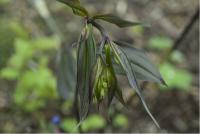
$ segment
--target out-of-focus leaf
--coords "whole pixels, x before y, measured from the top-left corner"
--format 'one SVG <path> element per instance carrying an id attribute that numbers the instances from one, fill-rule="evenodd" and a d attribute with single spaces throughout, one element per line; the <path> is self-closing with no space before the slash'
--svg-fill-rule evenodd
<path id="1" fill-rule="evenodd" d="M 93 45 L 89 43 L 91 36 L 88 36 L 91 34 L 92 30 L 91 26 L 86 26 L 82 33 L 81 37 L 78 44 L 77 69 L 77 85 L 76 89 L 78 94 L 77 99 L 76 98 L 78 105 L 77 103 L 79 114 L 79 118 L 80 120 L 84 120 L 89 110 L 90 100 L 90 91 L 92 90 L 89 85 L 90 83 L 90 78 L 92 70 L 93 66 L 94 68 L 95 61 L 94 56 L 95 58 L 96 54 L 94 50 L 94 46 L 91 46 Z"/>
<path id="2" fill-rule="evenodd" d="M 176 68 L 176 67 L 169 63 L 164 63 L 166 64 L 162 64 L 160 68 L 161 72 L 163 75 L 163 76 L 167 81 L 168 87 L 166 87 L 160 88 L 163 90 L 167 90 L 175 88 L 182 90 L 189 90 L 192 80 L 192 76 L 188 71 L 181 69 Z"/>
<path id="3" fill-rule="evenodd" d="M 31 42 L 23 39 L 18 38 L 20 39 L 16 39 L 15 42 L 15 52 L 14 54 L 9 61 L 9 65 L 17 69 L 21 69 L 23 67 L 27 60 L 28 60 L 33 57 L 34 53 L 34 49 L 33 51 Z"/>
<path id="4" fill-rule="evenodd" d="M 61 128 L 67 132 L 76 133 L 78 132 L 78 130 L 76 126 L 77 123 L 75 119 L 71 118 L 70 118 L 63 120 L 61 123 Z"/>
<path id="5" fill-rule="evenodd" d="M 54 38 L 45 37 L 41 37 L 32 41 L 33 47 L 33 48 L 37 50 L 44 51 L 58 48 L 59 44 L 59 42 Z"/>
<path id="6" fill-rule="evenodd" d="M 180 51 L 176 50 L 175 52 L 174 50 L 170 56 L 170 59 L 175 62 L 180 63 L 184 61 L 185 61 L 185 57 L 184 56 Z"/>
<path id="7" fill-rule="evenodd" d="M 97 15 L 92 18 L 95 19 L 99 19 L 109 22 L 118 26 L 119 27 L 128 27 L 133 26 L 140 25 L 143 23 L 137 22 L 133 22 L 121 19 L 121 18 L 112 14 L 104 14 L 102 15 Z"/>
<path id="8" fill-rule="evenodd" d="M 61 49 L 61 50 L 58 63 L 58 74 L 57 85 L 59 93 L 64 99 L 67 99 L 72 98 L 75 90 L 75 88 L 76 82 L 75 84 L 76 78 L 76 66 L 75 57 L 73 57 L 72 52 L 73 51 L 72 48 L 68 48 L 70 47 L 66 48 Z"/>
<path id="9" fill-rule="evenodd" d="M 87 132 L 88 131 L 95 130 L 103 128 L 106 124 L 106 123 L 103 117 L 102 117 L 98 115 L 90 115 L 83 123 L 81 126 L 81 127 L 83 130 L 83 131 Z"/>
<path id="10" fill-rule="evenodd" d="M 10 26 L 12 30 L 16 35 L 18 37 L 24 39 L 28 39 L 29 37 L 29 35 L 26 29 L 20 24 L 14 21 L 12 22 L 11 22 Z"/>
<path id="11" fill-rule="evenodd" d="M 111 47 L 114 53 L 114 54 L 122 67 L 123 68 L 125 72 L 129 82 L 132 88 L 134 88 L 142 103 L 146 111 L 151 118 L 153 120 L 157 127 L 159 127 L 158 123 L 157 122 L 153 116 L 152 115 L 147 106 L 142 94 L 141 94 L 138 83 L 137 82 L 135 75 L 132 69 L 131 64 L 128 59 L 128 58 L 125 54 L 121 49 L 119 49 L 117 45 L 113 43 L 111 43 Z"/>
<path id="12" fill-rule="evenodd" d="M 8 60 L 13 52 L 13 48 L 14 40 L 16 36 L 13 32 L 13 31 L 9 26 L 11 25 L 8 25 L 10 21 L 11 20 L 5 20 L 1 18 L 0 23 L 0 70 L 4 67 L 6 66 Z"/>
<path id="13" fill-rule="evenodd" d="M 148 47 L 154 49 L 158 50 L 163 51 L 170 48 L 171 47 L 173 42 L 172 41 L 171 39 L 166 37 L 161 37 L 158 36 L 154 37 L 150 39 L 148 45 L 149 43 Z"/>
<path id="14" fill-rule="evenodd" d="M 72 8 L 74 14 L 75 14 L 79 16 L 88 16 L 88 13 L 86 9 L 80 5 L 79 1 L 77 0 L 56 0 L 63 3 L 67 5 Z"/>
<path id="15" fill-rule="evenodd" d="M 44 107 L 47 101 L 48 100 L 52 100 L 57 98 L 56 83 L 55 77 L 53 75 L 51 71 L 47 67 L 47 63 L 45 63 L 47 59 L 44 59 L 42 58 L 39 64 L 39 67 L 34 70 L 28 70 L 24 71 L 21 75 L 18 80 L 17 87 L 14 94 L 14 102 L 25 110 L 29 112 L 32 112 L 39 108 Z"/>
<path id="16" fill-rule="evenodd" d="M 19 75 L 19 70 L 9 67 L 5 68 L 0 71 L 0 78 L 11 80 L 15 80 Z"/>
<path id="17" fill-rule="evenodd" d="M 3 5 L 7 4 L 11 2 L 11 0 L 1 0 L 0 2 L 0 6 Z"/>
<path id="18" fill-rule="evenodd" d="M 122 114 L 117 114 L 119 115 L 115 115 L 117 116 L 115 117 L 113 122 L 114 126 L 119 127 L 127 127 L 128 125 L 128 120 L 126 116 Z"/>
<path id="19" fill-rule="evenodd" d="M 152 64 L 148 57 L 145 53 L 145 52 L 132 46 L 127 43 L 121 42 L 114 42 L 119 45 L 120 45 L 121 49 L 125 52 L 128 58 L 131 63 L 132 68 L 135 73 L 136 77 L 142 80 L 147 81 L 151 81 L 159 83 L 165 84 L 165 83 L 161 75 L 156 66 Z"/>

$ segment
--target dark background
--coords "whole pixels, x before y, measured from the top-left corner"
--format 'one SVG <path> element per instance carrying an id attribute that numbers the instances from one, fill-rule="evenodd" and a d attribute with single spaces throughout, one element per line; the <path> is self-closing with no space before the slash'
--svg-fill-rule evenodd
<path id="1" fill-rule="evenodd" d="M 142 21 L 150 26 L 144 27 L 140 26 L 121 29 L 109 23 L 100 22 L 114 39 L 122 40 L 134 44 L 135 47 L 145 49 L 150 58 L 159 68 L 168 86 L 164 87 L 156 84 L 141 82 L 141 86 L 145 87 L 143 91 L 146 101 L 152 113 L 161 126 L 161 131 L 155 126 L 143 108 L 138 98 L 134 94 L 126 82 L 120 83 L 124 88 L 123 95 L 128 104 L 129 109 L 126 109 L 115 101 L 109 110 L 111 121 L 106 123 L 106 116 L 97 110 L 94 106 L 87 122 L 83 128 L 83 132 L 166 132 L 199 133 L 199 45 L 199 16 L 198 12 L 199 4 L 197 0 L 103 0 L 99 1 L 95 0 L 83 0 L 82 3 L 90 13 L 112 13 L 128 20 Z M 83 19 L 73 15 L 71 10 L 66 6 L 54 0 L 45 0 L 50 16 L 46 16 L 43 5 L 36 0 L 1 0 L 0 3 L 0 132 L 53 132 L 60 131 L 71 132 L 76 123 L 72 109 L 72 99 L 65 101 L 58 95 L 56 85 L 57 69 L 56 64 L 58 52 L 61 45 L 60 40 L 62 35 L 63 45 L 69 46 L 78 39 L 81 30 L 83 26 Z M 59 116 L 61 121 L 59 125 L 53 124 L 52 120 Z M 34 5 L 36 4 L 41 6 L 42 11 Z M 120 77 L 121 81 L 125 81 L 124 77 Z"/>

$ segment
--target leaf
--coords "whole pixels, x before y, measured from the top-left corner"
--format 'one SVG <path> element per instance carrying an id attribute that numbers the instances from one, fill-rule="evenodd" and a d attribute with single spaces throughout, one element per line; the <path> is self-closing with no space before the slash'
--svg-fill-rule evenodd
<path id="1" fill-rule="evenodd" d="M 117 114 L 119 115 L 116 115 L 113 121 L 113 125 L 116 127 L 118 127 L 127 128 L 128 126 L 128 120 L 126 116 L 122 114 Z"/>
<path id="2" fill-rule="evenodd" d="M 68 48 L 64 47 L 66 48 L 61 49 L 60 55 L 58 63 L 58 72 L 57 85 L 58 91 L 60 95 L 61 96 L 65 99 L 68 99 L 73 97 L 73 93 L 75 89 L 76 73 L 76 64 L 75 59 L 72 54 L 72 48 L 66 47 Z"/>
<path id="3" fill-rule="evenodd" d="M 166 49 L 170 49 L 172 47 L 173 41 L 173 40 L 167 37 L 157 36 L 150 38 L 150 40 L 148 42 L 148 48 L 150 48 L 161 51 L 166 51 Z"/>
<path id="4" fill-rule="evenodd" d="M 93 36 L 93 26 L 90 24 L 88 24 L 89 32 L 88 41 L 89 49 L 89 53 L 91 53 L 90 57 L 91 59 L 91 61 L 90 61 L 92 65 L 92 67 L 93 69 L 97 60 L 96 53 L 96 43 Z M 90 88 L 89 93 L 89 100 L 91 103 L 92 98 L 92 94 L 93 90 L 92 92 L 93 87 L 92 78 L 92 73 L 90 73 L 90 82 L 89 87 L 90 85 L 89 90 Z"/>
<path id="5" fill-rule="evenodd" d="M 117 86 L 117 79 L 115 75 L 114 69 L 112 64 L 111 53 L 111 49 L 109 44 L 106 44 L 105 46 L 106 58 L 106 62 L 108 70 L 107 74 L 107 78 L 109 82 L 108 85 L 109 83 L 108 96 L 108 106 L 110 105 L 115 94 L 115 93 Z"/>
<path id="6" fill-rule="evenodd" d="M 178 68 L 175 66 L 171 64 L 166 62 L 167 63 L 162 64 L 160 67 L 161 73 L 162 73 L 164 78 L 167 80 L 169 88 L 165 87 L 162 87 L 161 90 L 168 90 L 176 88 L 176 89 L 183 90 L 189 90 L 192 82 L 192 75 L 189 71 L 182 69 Z"/>
<path id="7" fill-rule="evenodd" d="M 116 41 L 115 43 L 120 46 L 120 47 L 126 54 L 128 58 L 131 63 L 132 68 L 136 75 L 136 77 L 143 80 L 152 81 L 166 85 L 166 84 L 163 79 L 161 75 L 156 66 L 152 64 L 148 57 L 145 53 L 145 52 L 139 49 L 138 49 L 127 43 L 122 42 L 118 42 Z"/>
<path id="8" fill-rule="evenodd" d="M 121 18 L 112 14 L 104 14 L 102 15 L 97 15 L 92 18 L 95 19 L 100 19 L 114 24 L 118 26 L 119 27 L 126 27 L 140 25 L 143 23 L 137 22 L 133 22 L 121 19 Z"/>
<path id="9" fill-rule="evenodd" d="M 130 63 L 127 57 L 124 52 L 120 49 L 119 50 L 118 46 L 113 43 L 111 43 L 111 47 L 114 53 L 114 54 L 122 67 L 124 70 L 128 79 L 129 83 L 131 86 L 131 87 L 135 89 L 136 93 L 140 99 L 146 111 L 151 118 L 154 122 L 156 125 L 156 126 L 160 128 L 157 122 L 152 115 L 147 106 L 142 94 L 141 94 L 139 86 L 136 79 L 135 75 L 133 71 Z"/>
<path id="10" fill-rule="evenodd" d="M 80 4 L 79 0 L 56 0 L 63 3 L 67 5 L 72 8 L 74 14 L 80 16 L 85 17 L 83 16 L 88 16 L 88 13 L 86 9 L 80 5 Z"/>
<path id="11" fill-rule="evenodd" d="M 93 114 L 94 115 L 90 115 L 82 124 L 81 127 L 85 133 L 86 132 L 93 130 L 97 130 L 105 127 L 106 123 L 104 118 L 102 116 Z"/>
<path id="12" fill-rule="evenodd" d="M 115 97 L 116 97 L 118 101 L 120 101 L 121 104 L 125 107 L 126 107 L 126 104 L 123 98 L 122 92 L 119 88 L 119 87 L 116 88 Z"/>
<path id="13" fill-rule="evenodd" d="M 91 26 L 86 26 L 82 34 L 78 44 L 77 69 L 77 88 L 76 86 L 77 94 L 78 94 L 77 99 L 79 115 L 80 120 L 84 120 L 89 110 L 90 100 L 90 95 L 89 95 L 92 89 L 90 89 L 90 85 L 89 87 L 90 81 L 91 71 L 94 65 L 96 59 L 94 58 L 96 55 L 95 51 L 94 50 L 94 46 L 95 44 L 92 45 L 90 41 L 92 37 L 91 36 L 92 29 Z"/>

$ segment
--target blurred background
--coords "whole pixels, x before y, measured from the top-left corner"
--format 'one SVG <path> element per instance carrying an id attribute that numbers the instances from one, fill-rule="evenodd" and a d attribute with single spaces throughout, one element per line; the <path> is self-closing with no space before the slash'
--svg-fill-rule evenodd
<path id="1" fill-rule="evenodd" d="M 79 132 L 76 128 L 76 122 L 73 110 L 73 97 L 75 83 L 73 74 L 74 70 L 72 65 L 73 61 L 74 53 L 72 45 L 78 38 L 83 25 L 83 19 L 73 15 L 70 8 L 54 0 L 0 0 L 0 132 Z M 190 132 L 199 133 L 199 44 L 198 40 L 199 36 L 199 4 L 197 0 L 103 0 L 99 1 L 95 0 L 80 0 L 83 4 L 92 14 L 101 13 L 113 13 L 126 19 L 144 22 L 150 26 L 147 27 L 139 26 L 121 29 L 111 24 L 99 22 L 104 26 L 114 39 L 126 41 L 139 48 L 145 49 L 150 58 L 159 68 L 164 79 L 168 85 L 168 87 L 150 83 L 140 82 L 143 89 L 143 93 L 150 110 L 159 123 L 162 129 L 158 130 L 143 108 L 138 98 L 133 95 L 126 82 L 122 83 L 124 90 L 123 95 L 128 105 L 128 109 L 124 107 L 115 100 L 108 112 L 111 120 L 109 123 L 103 114 L 99 114 L 95 107 L 92 109 L 90 114 L 82 126 L 82 132 L 158 132 Z M 57 66 L 60 53 L 66 54 L 64 69 L 69 68 L 67 74 L 72 73 L 67 79 L 71 82 L 61 87 L 72 87 L 67 90 L 57 90 L 57 78 L 62 80 L 61 73 L 62 69 Z"/>

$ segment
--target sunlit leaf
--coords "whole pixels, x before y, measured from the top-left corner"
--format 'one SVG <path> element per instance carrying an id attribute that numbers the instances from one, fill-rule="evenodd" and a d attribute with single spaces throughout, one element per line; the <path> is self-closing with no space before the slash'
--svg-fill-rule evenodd
<path id="1" fill-rule="evenodd" d="M 154 49 L 162 51 L 166 51 L 165 50 L 170 48 L 171 47 L 173 43 L 172 39 L 166 37 L 162 37 L 157 36 L 150 38 L 150 39 L 148 43 L 148 47 Z"/>
<path id="2" fill-rule="evenodd" d="M 122 114 L 120 114 L 116 115 L 116 117 L 114 119 L 113 123 L 115 127 L 127 127 L 128 125 L 128 120 L 126 116 Z"/>
<path id="3" fill-rule="evenodd" d="M 126 27 L 139 25 L 143 24 L 139 22 L 135 22 L 124 20 L 119 17 L 112 14 L 105 14 L 101 15 L 97 15 L 92 18 L 95 19 L 100 19 L 114 24 L 120 27 Z"/>
<path id="4" fill-rule="evenodd" d="M 90 115 L 83 123 L 81 126 L 84 131 L 96 130 L 99 129 L 103 128 L 106 124 L 106 123 L 104 119 L 104 118 L 98 115 Z"/>
<path id="5" fill-rule="evenodd" d="M 72 118 L 68 118 L 64 120 L 61 122 L 61 128 L 67 132 L 71 132 L 76 133 L 78 132 L 78 128 L 77 130 L 76 125 L 77 124 L 76 120 Z"/>
<path id="6" fill-rule="evenodd" d="M 75 14 L 79 16 L 88 16 L 88 13 L 86 9 L 80 5 L 79 1 L 77 0 L 56 0 L 63 3 L 67 5 L 72 8 L 74 14 Z"/>
<path id="7" fill-rule="evenodd" d="M 162 72 L 163 76 L 167 82 L 167 83 L 169 87 L 170 88 L 164 87 L 162 87 L 161 90 L 168 90 L 176 88 L 182 90 L 189 90 L 192 82 L 192 74 L 189 72 L 185 70 L 176 68 L 176 67 L 169 63 L 165 63 L 160 66 L 161 74 Z"/>

